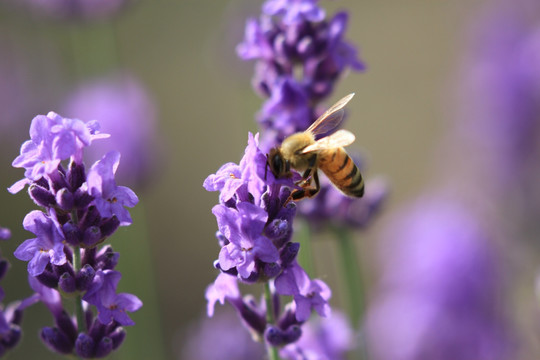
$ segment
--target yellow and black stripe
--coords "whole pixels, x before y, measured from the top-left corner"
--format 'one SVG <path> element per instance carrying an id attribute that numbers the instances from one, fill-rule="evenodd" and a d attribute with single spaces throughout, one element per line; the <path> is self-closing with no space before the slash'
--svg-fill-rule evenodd
<path id="1" fill-rule="evenodd" d="M 345 194 L 352 197 L 362 197 L 364 194 L 364 182 L 361 174 L 358 168 L 348 154 L 343 148 L 336 148 L 320 151 L 318 158 L 318 166 L 339 190 Z"/>

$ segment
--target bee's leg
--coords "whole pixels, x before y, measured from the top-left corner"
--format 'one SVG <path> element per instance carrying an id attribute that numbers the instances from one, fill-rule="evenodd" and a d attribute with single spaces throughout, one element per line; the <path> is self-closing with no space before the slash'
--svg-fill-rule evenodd
<path id="1" fill-rule="evenodd" d="M 302 179 L 296 182 L 296 185 L 303 187 L 305 187 L 311 183 L 311 178 L 312 180 L 311 173 L 313 172 L 313 168 L 309 168 L 303 173 L 302 178 Z"/>
<path id="2" fill-rule="evenodd" d="M 317 169 L 315 166 L 317 161 L 317 156 L 314 154 L 308 161 L 308 167 L 303 174 L 301 180 L 295 184 L 302 187 L 302 189 L 294 189 L 291 194 L 287 200 L 285 204 L 286 204 L 291 200 L 298 201 L 306 197 L 311 197 L 318 193 L 320 187 Z M 316 187 L 314 188 L 310 186 L 312 178 L 315 180 Z"/>
<path id="3" fill-rule="evenodd" d="M 318 173 L 316 169 L 310 168 L 304 174 L 304 178 L 299 185 L 302 186 L 302 189 L 297 189 L 292 192 L 289 198 L 294 201 L 298 201 L 306 197 L 313 197 L 319 192 L 320 188 L 320 184 L 318 176 Z M 313 178 L 315 183 L 315 187 L 310 186 L 311 180 Z"/>

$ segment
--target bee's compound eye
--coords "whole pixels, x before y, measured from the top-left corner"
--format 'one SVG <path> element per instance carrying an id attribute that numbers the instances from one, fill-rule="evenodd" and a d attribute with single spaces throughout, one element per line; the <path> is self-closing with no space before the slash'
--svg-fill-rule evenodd
<path id="1" fill-rule="evenodd" d="M 284 171 L 283 164 L 283 160 L 279 153 L 277 153 L 272 156 L 271 161 L 272 169 L 275 176 L 280 176 L 283 172 Z"/>

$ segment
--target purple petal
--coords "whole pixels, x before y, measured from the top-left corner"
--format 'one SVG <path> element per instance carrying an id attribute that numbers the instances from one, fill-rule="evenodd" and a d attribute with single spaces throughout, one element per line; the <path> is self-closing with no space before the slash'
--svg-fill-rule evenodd
<path id="1" fill-rule="evenodd" d="M 45 252 L 38 250 L 37 250 L 31 260 L 29 261 L 27 269 L 29 274 L 34 277 L 40 275 L 44 271 L 46 266 L 49 262 L 50 260 L 50 256 L 49 252 Z"/>
<path id="2" fill-rule="evenodd" d="M 207 313 L 209 317 L 213 317 L 215 304 L 218 300 L 223 306 L 226 298 L 236 299 L 241 296 L 238 286 L 236 278 L 232 276 L 226 274 L 220 273 L 217 277 L 213 284 L 209 285 L 206 290 L 205 297 L 208 301 L 207 308 Z"/>

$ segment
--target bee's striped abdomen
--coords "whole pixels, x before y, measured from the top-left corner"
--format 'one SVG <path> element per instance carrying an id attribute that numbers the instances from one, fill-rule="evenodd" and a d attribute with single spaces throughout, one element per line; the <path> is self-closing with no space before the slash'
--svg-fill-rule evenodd
<path id="1" fill-rule="evenodd" d="M 364 193 L 364 182 L 361 174 L 358 168 L 350 157 L 343 148 L 327 149 L 320 152 L 318 158 L 318 166 L 339 190 L 345 194 L 352 197 L 362 197 Z"/>

